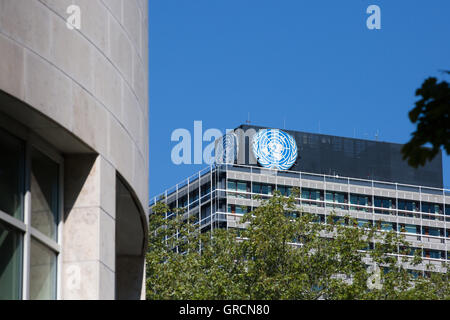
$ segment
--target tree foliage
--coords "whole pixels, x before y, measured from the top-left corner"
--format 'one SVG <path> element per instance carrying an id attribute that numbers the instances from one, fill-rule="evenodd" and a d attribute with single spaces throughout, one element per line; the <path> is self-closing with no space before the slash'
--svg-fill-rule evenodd
<path id="1" fill-rule="evenodd" d="M 419 276 L 416 280 L 404 267 L 407 258 L 412 266 L 422 263 L 419 255 L 400 258 L 392 253 L 400 249 L 400 254 L 409 252 L 408 243 L 395 232 L 383 232 L 372 226 L 357 227 L 357 222 L 349 217 L 329 216 L 328 223 L 319 223 L 316 216 L 297 210 L 294 196 L 287 198 L 277 193 L 271 199 L 263 201 L 253 212 L 244 215 L 241 222 L 245 229 L 218 229 L 202 234 L 179 208 L 171 218 L 165 219 L 169 208 L 163 203 L 156 204 L 150 217 L 149 249 L 147 256 L 147 299 L 450 299 L 448 274 L 434 273 L 428 278 Z M 379 274 L 368 271 L 367 264 L 375 264 L 383 270 Z M 370 286 L 375 275 L 380 278 L 381 288 Z M 375 243 L 368 251 L 370 243 Z"/>
<path id="2" fill-rule="evenodd" d="M 403 157 L 413 167 L 423 166 L 427 161 L 431 161 L 438 153 L 441 147 L 445 149 L 447 154 L 450 154 L 450 89 L 449 84 L 445 81 L 438 82 L 436 78 L 430 77 L 424 81 L 421 87 L 416 90 L 416 96 L 422 96 L 415 104 L 416 106 L 409 113 L 409 117 L 412 123 L 417 123 L 417 130 L 413 132 L 411 140 L 402 148 Z M 431 148 L 426 148 L 427 143 L 431 145 Z M 450 74 L 450 70 L 444 72 Z"/>

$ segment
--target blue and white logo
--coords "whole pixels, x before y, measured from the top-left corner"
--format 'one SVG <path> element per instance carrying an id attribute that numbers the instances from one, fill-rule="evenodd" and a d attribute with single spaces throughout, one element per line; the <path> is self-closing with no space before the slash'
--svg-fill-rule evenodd
<path id="1" fill-rule="evenodd" d="M 215 147 L 215 160 L 217 164 L 233 164 L 237 158 L 238 148 L 237 138 L 236 134 L 231 132 L 226 134 L 220 138 L 216 140 Z"/>
<path id="2" fill-rule="evenodd" d="M 295 163 L 298 153 L 296 142 L 292 136 L 278 129 L 261 129 L 253 136 L 253 153 L 256 158 L 262 167 L 281 170 L 287 170 Z"/>

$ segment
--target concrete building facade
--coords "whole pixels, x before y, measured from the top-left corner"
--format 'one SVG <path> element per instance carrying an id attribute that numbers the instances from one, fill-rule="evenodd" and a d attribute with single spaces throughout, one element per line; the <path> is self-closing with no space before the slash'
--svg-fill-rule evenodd
<path id="1" fill-rule="evenodd" d="M 0 148 L 2 152 L 0 166 L 0 299 L 139 299 L 144 297 L 145 287 L 144 261 L 147 242 L 148 194 L 148 0 L 0 0 Z M 67 10 L 73 4 L 80 9 L 80 29 L 68 27 L 67 20 L 72 12 Z"/>

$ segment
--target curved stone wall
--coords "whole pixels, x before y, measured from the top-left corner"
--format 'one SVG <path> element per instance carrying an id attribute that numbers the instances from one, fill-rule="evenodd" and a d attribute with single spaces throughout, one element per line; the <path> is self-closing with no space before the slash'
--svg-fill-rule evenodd
<path id="1" fill-rule="evenodd" d="M 148 90 L 148 0 L 0 0 L 0 89 L 22 101 L 57 123 L 105 158 L 130 185 L 140 202 L 143 212 L 147 212 L 148 196 Z M 65 24 L 69 14 L 65 12 L 72 3 L 81 8 L 81 29 L 70 30 Z"/>

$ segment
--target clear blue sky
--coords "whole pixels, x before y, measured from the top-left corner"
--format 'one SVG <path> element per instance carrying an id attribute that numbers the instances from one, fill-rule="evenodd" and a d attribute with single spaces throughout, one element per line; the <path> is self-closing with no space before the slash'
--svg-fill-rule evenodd
<path id="1" fill-rule="evenodd" d="M 438 70 L 450 68 L 450 0 L 418 1 L 384 1 L 374 0 L 330 1 L 312 0 L 150 0 L 150 196 L 156 195 L 194 173 L 206 165 L 174 165 L 171 161 L 171 149 L 176 143 L 170 141 L 172 131 L 179 127 L 193 131 L 193 120 L 202 120 L 204 129 L 215 128 L 222 130 L 236 127 L 246 121 L 249 111 L 252 124 L 283 128 L 295 130 L 352 137 L 373 139 L 377 130 L 381 141 L 406 143 L 414 127 L 406 116 L 416 100 L 415 91 L 429 75 L 450 81 L 450 77 L 444 77 Z M 366 9 L 371 3 L 381 7 L 381 30 L 368 30 L 366 26 Z M 450 157 L 444 154 L 444 185 L 450 188 Z"/>

